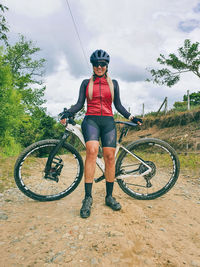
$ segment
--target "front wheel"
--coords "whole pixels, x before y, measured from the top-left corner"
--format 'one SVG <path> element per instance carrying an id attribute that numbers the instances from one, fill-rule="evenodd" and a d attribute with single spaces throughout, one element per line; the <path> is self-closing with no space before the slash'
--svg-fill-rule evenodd
<path id="1" fill-rule="evenodd" d="M 174 185 L 178 178 L 180 169 L 180 165 L 179 160 L 177 154 L 173 148 L 167 143 L 161 140 L 152 138 L 144 138 L 130 144 L 120 154 L 116 163 L 116 169 L 117 181 L 121 189 L 126 193 L 132 197 L 143 200 L 149 200 L 154 199 L 161 196 L 170 190 Z"/>
<path id="2" fill-rule="evenodd" d="M 17 160 L 14 169 L 14 175 L 15 181 L 18 187 L 24 194 L 33 199 L 41 201 L 51 201 L 60 199 L 66 196 L 72 192 L 77 187 L 81 180 L 83 175 L 83 162 L 82 158 L 78 152 L 69 144 L 65 143 L 62 146 L 54 156 L 47 174 L 46 168 L 47 170 L 47 162 L 49 155 L 57 145 L 61 141 L 57 140 L 44 140 L 35 143 L 26 148 L 21 154 Z"/>

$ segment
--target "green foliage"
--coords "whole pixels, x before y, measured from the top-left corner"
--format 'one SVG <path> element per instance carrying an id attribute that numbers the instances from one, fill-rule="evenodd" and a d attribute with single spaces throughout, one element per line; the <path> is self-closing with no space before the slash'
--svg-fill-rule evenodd
<path id="1" fill-rule="evenodd" d="M 193 43 L 188 39 L 187 38 L 184 42 L 184 46 L 179 48 L 178 49 L 178 56 L 174 54 L 169 54 L 168 58 L 167 59 L 164 55 L 160 54 L 160 57 L 156 60 L 162 65 L 164 65 L 171 68 L 164 68 L 157 70 L 151 69 L 150 72 L 152 77 L 151 79 L 147 79 L 147 81 L 152 81 L 155 83 L 162 85 L 166 85 L 170 87 L 177 83 L 180 79 L 180 75 L 183 73 L 187 72 L 191 72 L 200 78 L 200 73 L 199 69 L 200 63 L 200 59 L 199 42 Z"/>
<path id="2" fill-rule="evenodd" d="M 175 102 L 173 106 L 173 111 L 186 111 L 188 108 L 188 96 L 186 95 L 183 96 L 183 101 Z M 196 94 L 196 92 L 192 93 L 189 95 L 190 101 L 190 109 L 192 110 L 200 106 L 200 92 L 199 90 Z"/>
<path id="3" fill-rule="evenodd" d="M 32 41 L 27 41 L 25 37 L 20 35 L 19 41 L 12 45 L 8 44 L 6 33 L 8 30 L 4 16 L 0 14 L 0 40 L 4 41 L 5 46 L 0 47 L 0 130 L 0 140 L 1 156 L 9 156 L 17 154 L 24 147 L 38 140 L 48 138 L 57 138 L 63 130 L 54 119 L 47 115 L 45 109 L 41 107 L 45 101 L 43 97 L 45 88 L 42 78 L 44 71 L 44 66 L 45 60 L 37 57 L 40 49 L 34 45 Z M 0 4 L 0 11 L 4 13 L 7 8 Z"/>
<path id="4" fill-rule="evenodd" d="M 36 64 L 35 60 L 31 60 L 32 52 L 38 51 L 38 49 L 29 49 L 29 43 L 23 44 L 24 40 L 23 37 L 20 42 L 15 44 L 13 47 L 9 46 L 5 49 L 1 49 L 0 60 L 0 103 L 1 107 L 0 112 L 0 146 L 4 152 L 9 155 L 19 152 L 19 147 L 27 145 L 40 138 L 50 134 L 43 132 L 41 124 L 44 119 L 44 112 L 41 106 L 44 102 L 43 97 L 45 87 L 33 89 L 28 85 L 36 83 L 38 87 L 40 82 L 32 78 L 33 74 L 30 73 L 30 69 L 26 69 L 26 65 L 33 69 Z M 18 68 L 13 69 L 12 60 L 14 61 L 18 62 Z M 21 54 L 14 48 L 18 47 L 19 48 L 23 46 Z M 41 64 L 37 65 L 38 69 Z M 19 57 L 17 60 L 17 52 Z M 38 76 L 42 74 L 38 72 Z M 9 151 L 9 147 L 13 152 Z M 24 83 L 21 81 L 27 81 Z"/>
<path id="5" fill-rule="evenodd" d="M 21 151 L 21 144 L 17 142 L 17 140 L 12 136 L 11 135 L 9 131 L 6 131 L 4 134 L 4 138 L 1 140 L 0 145 L 1 149 L 0 156 L 5 156 L 3 155 L 9 156 L 13 156 L 17 154 Z"/>
<path id="6" fill-rule="evenodd" d="M 179 154 L 179 158 L 182 170 L 183 169 L 189 171 L 199 170 L 200 160 L 199 154 L 189 154 L 185 155 L 183 154 Z"/>
<path id="7" fill-rule="evenodd" d="M 63 126 L 61 124 L 57 123 L 55 119 L 54 119 L 48 115 L 46 113 L 44 109 L 39 109 L 38 107 L 31 116 L 28 113 L 21 122 L 20 128 L 18 136 L 18 140 L 19 140 L 23 147 L 26 147 L 32 143 L 43 139 L 54 138 L 56 139 L 60 137 L 64 130 Z"/>
<path id="8" fill-rule="evenodd" d="M 179 101 L 175 102 L 173 106 L 174 110 L 179 111 L 186 111 L 187 109 L 187 101 L 181 102 L 182 101 L 178 102 Z"/>
<path id="9" fill-rule="evenodd" d="M 195 106 L 200 105 L 200 92 L 199 90 L 196 94 L 196 92 L 192 93 L 189 95 L 190 101 L 190 105 L 194 105 Z M 184 95 L 183 100 L 186 101 L 187 101 L 187 95 Z"/>
<path id="10" fill-rule="evenodd" d="M 18 147 L 14 139 L 14 136 L 20 123 L 24 113 L 23 106 L 20 102 L 21 100 L 21 96 L 19 92 L 12 86 L 12 74 L 9 65 L 4 64 L 2 59 L 2 55 L 0 55 L 0 111 L 0 146 L 6 149 L 3 150 L 8 152 L 8 147 L 12 145 L 16 147 Z M 11 154 L 10 151 L 9 154 Z"/>
<path id="11" fill-rule="evenodd" d="M 145 114 L 145 117 L 152 117 L 150 116 L 154 117 L 161 116 L 165 115 L 165 111 L 160 111 L 159 114 L 156 110 L 156 112 L 152 111 L 150 112 Z"/>
<path id="12" fill-rule="evenodd" d="M 42 77 L 44 73 L 44 67 L 45 59 L 38 59 L 37 55 L 40 50 L 40 48 L 34 46 L 33 41 L 27 41 L 24 36 L 20 35 L 20 38 L 18 42 L 12 46 L 7 46 L 4 57 L 4 63 L 9 65 L 12 73 L 12 77 L 13 85 L 21 94 L 23 103 L 25 104 L 27 111 L 32 112 L 37 107 L 42 105 L 46 101 L 43 99 L 45 87 L 43 84 Z"/>
<path id="13" fill-rule="evenodd" d="M 13 171 L 16 159 L 16 157 L 11 157 L 11 156 L 8 158 L 4 156 L 6 155 L 1 155 L 1 152 L 0 155 L 0 193 L 4 192 L 7 189 L 15 187 L 15 183 L 13 178 L 12 180 L 13 175 Z"/>
<path id="14" fill-rule="evenodd" d="M 42 84 L 41 76 L 42 77 L 44 73 L 43 66 L 44 68 L 45 59 L 33 59 L 36 55 L 41 49 L 37 47 L 35 47 L 32 41 L 27 41 L 25 37 L 22 35 L 19 36 L 19 41 L 15 44 L 14 45 L 7 48 L 7 52 L 5 56 L 5 60 L 9 63 L 14 77 L 16 77 L 16 82 L 15 80 L 16 85 L 18 88 L 25 87 L 29 84 Z M 18 81 L 19 77 L 21 79 Z"/>
<path id="15" fill-rule="evenodd" d="M 139 126 L 138 130 L 143 129 L 147 129 L 154 126 L 155 125 L 159 128 L 166 128 L 180 125 L 181 126 L 189 124 L 194 122 L 198 123 L 200 119 L 200 106 L 192 106 L 197 108 L 193 108 L 189 111 L 187 110 L 182 112 L 174 109 L 168 112 L 167 115 L 160 116 L 156 116 L 156 117 L 152 115 L 145 116 L 144 120 L 143 118 L 143 124 L 141 129 Z M 134 129 L 132 130 L 136 130 L 138 129 Z"/>
<path id="16" fill-rule="evenodd" d="M 3 41 L 6 45 L 8 44 L 7 39 L 8 41 L 7 34 L 8 30 L 9 32 L 9 28 L 8 28 L 6 20 L 3 14 L 4 14 L 5 11 L 9 9 L 5 6 L 1 4 L 0 5 L 0 41 Z"/>

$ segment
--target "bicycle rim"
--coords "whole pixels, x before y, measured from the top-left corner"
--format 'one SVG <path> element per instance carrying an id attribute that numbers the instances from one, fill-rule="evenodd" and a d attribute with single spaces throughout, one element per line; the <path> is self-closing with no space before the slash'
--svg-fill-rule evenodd
<path id="1" fill-rule="evenodd" d="M 177 155 L 175 151 L 170 145 L 163 141 L 156 139 L 141 139 L 129 145 L 127 148 L 130 152 L 134 154 L 140 159 L 144 161 L 147 165 L 151 167 L 151 171 L 147 174 L 143 175 L 147 170 L 147 168 L 144 164 L 129 153 L 125 151 L 122 151 L 117 161 L 116 166 L 116 172 L 125 174 L 122 179 L 118 178 L 117 180 L 119 185 L 123 191 L 132 197 L 145 200 L 154 199 L 168 192 L 172 188 L 176 181 L 178 177 L 180 168 L 179 161 Z"/>
<path id="2" fill-rule="evenodd" d="M 21 191 L 29 197 L 41 201 L 48 201 L 57 200 L 64 197 L 69 194 L 77 187 L 81 180 L 83 173 L 83 164 L 82 159 L 80 155 L 73 147 L 68 144 L 63 144 L 63 145 L 54 157 L 51 167 L 50 173 L 45 178 L 45 169 L 49 154 L 55 147 L 59 141 L 55 140 L 44 140 L 36 143 L 32 145 L 24 151 L 18 159 L 16 163 L 15 170 L 15 180 L 17 185 Z"/>

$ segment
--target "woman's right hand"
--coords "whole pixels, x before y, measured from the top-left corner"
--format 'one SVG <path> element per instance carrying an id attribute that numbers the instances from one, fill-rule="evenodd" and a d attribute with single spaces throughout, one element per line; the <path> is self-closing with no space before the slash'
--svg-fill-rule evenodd
<path id="1" fill-rule="evenodd" d="M 60 123 L 65 126 L 66 126 L 67 122 L 67 118 L 70 117 L 71 113 L 70 115 L 70 112 L 68 112 L 67 108 L 64 108 L 64 111 L 59 114 L 60 118 Z"/>
<path id="2" fill-rule="evenodd" d="M 66 126 L 66 118 L 62 119 L 61 118 L 60 123 L 65 126 Z"/>

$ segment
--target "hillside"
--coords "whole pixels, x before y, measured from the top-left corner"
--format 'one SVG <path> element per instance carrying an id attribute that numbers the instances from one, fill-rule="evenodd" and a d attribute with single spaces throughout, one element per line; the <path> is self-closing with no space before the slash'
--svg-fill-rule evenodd
<path id="1" fill-rule="evenodd" d="M 131 130 L 128 136 L 128 140 L 133 140 L 144 137 L 149 137 L 158 138 L 166 141 L 170 144 L 179 152 L 193 152 L 197 153 L 200 152 L 200 110 L 196 110 L 189 112 L 183 112 L 156 117 L 150 116 L 152 117 L 145 117 L 144 120 L 143 126 L 136 129 Z"/>

